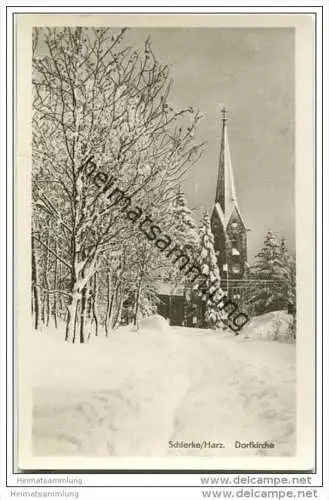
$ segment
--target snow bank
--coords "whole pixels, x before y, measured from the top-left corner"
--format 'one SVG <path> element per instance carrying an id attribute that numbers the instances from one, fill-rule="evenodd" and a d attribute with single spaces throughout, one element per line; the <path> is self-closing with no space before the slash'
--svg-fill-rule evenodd
<path id="1" fill-rule="evenodd" d="M 290 329 L 293 319 L 291 315 L 284 311 L 275 311 L 260 316 L 252 317 L 250 320 L 241 331 L 239 336 L 246 338 L 252 338 L 272 340 L 276 340 L 282 342 L 293 342 L 292 333 L 291 335 Z"/>
<path id="2" fill-rule="evenodd" d="M 204 449 L 202 455 L 221 456 L 248 456 L 252 455 L 291 456 L 296 452 L 295 434 L 296 426 L 296 345 L 242 337 L 219 332 L 200 330 L 195 334 L 193 329 L 180 329 L 189 341 L 186 346 L 190 348 L 190 371 L 191 383 L 189 389 L 176 412 L 175 424 L 171 440 L 192 440 L 222 442 L 226 448 Z M 249 449 L 235 448 L 235 440 L 242 442 L 256 441 L 263 442 L 267 440 L 274 443 L 274 449 Z M 200 455 L 199 449 L 178 449 L 170 449 L 170 455 Z"/>
<path id="3" fill-rule="evenodd" d="M 33 442 L 35 455 L 77 455 L 81 456 L 124 455 L 163 455 L 171 430 L 174 410 L 187 388 L 188 381 L 182 357 L 182 342 L 172 334 L 168 343 L 161 320 L 157 318 L 148 321 L 148 327 L 138 333 L 124 328 L 106 338 L 95 338 L 88 344 L 68 344 L 63 341 L 63 332 L 34 333 L 34 355 L 32 368 L 34 384 L 33 399 Z M 162 331 L 150 327 L 161 323 Z M 170 332 L 168 324 L 166 330 Z"/>
<path id="4" fill-rule="evenodd" d="M 252 320 L 252 324 L 245 327 L 238 337 L 227 332 L 189 328 L 169 327 L 164 319 L 156 316 L 142 321 L 142 329 L 137 332 L 130 327 L 121 328 L 107 338 L 93 338 L 90 344 L 68 344 L 63 341 L 64 333 L 55 330 L 34 334 L 32 343 L 33 361 L 31 368 L 33 375 L 33 438 L 34 454 L 40 456 L 136 456 L 203 455 L 219 456 L 265 454 L 279 456 L 287 456 L 295 454 L 295 412 L 296 390 L 295 345 L 264 340 L 273 320 L 273 313 Z M 223 441 L 226 448 L 204 449 L 169 448 L 168 441 Z M 234 441 L 274 441 L 274 450 L 235 449 Z"/>
<path id="5" fill-rule="evenodd" d="M 144 329 L 151 330 L 157 332 L 165 332 L 169 333 L 172 331 L 169 326 L 168 322 L 165 318 L 160 315 L 153 315 L 153 316 L 146 318 L 142 319 L 140 323 L 140 326 L 142 330 L 146 330 Z"/>

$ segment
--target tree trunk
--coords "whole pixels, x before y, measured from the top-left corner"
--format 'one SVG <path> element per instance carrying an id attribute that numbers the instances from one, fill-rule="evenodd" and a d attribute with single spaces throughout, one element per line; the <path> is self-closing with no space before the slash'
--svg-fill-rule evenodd
<path id="1" fill-rule="evenodd" d="M 50 235 L 49 226 L 47 229 L 47 249 L 45 252 L 44 275 L 44 284 L 43 282 L 44 290 L 43 294 L 42 315 L 42 320 L 48 327 L 49 321 L 49 316 L 50 310 L 49 312 L 50 306 L 49 295 L 48 290 L 49 292 L 48 271 L 49 253 Z"/>
<path id="2" fill-rule="evenodd" d="M 37 287 L 37 267 L 35 251 L 36 252 L 33 234 L 31 240 L 32 252 L 32 294 L 33 292 L 32 299 L 32 313 L 34 316 L 34 328 L 38 330 L 39 324 L 39 316 L 40 312 L 39 301 L 39 291 Z"/>
<path id="3" fill-rule="evenodd" d="M 55 240 L 54 249 L 55 256 L 54 269 L 54 289 L 56 290 L 58 289 L 57 262 L 57 243 Z M 57 293 L 54 293 L 53 295 L 52 314 L 54 322 L 55 327 L 57 328 L 57 308 L 58 310 L 57 301 Z"/>
<path id="4" fill-rule="evenodd" d="M 86 313 L 86 317 L 87 317 L 89 323 L 91 322 L 92 314 L 92 303 L 93 285 L 93 281 L 91 280 L 87 283 L 86 287 L 87 293 Z"/>
<path id="5" fill-rule="evenodd" d="M 74 343 L 76 339 L 76 327 L 78 310 L 80 299 L 80 295 L 77 291 L 73 290 L 72 295 L 69 301 L 67 308 L 68 313 L 67 318 L 66 327 L 65 340 Z"/>
<path id="6" fill-rule="evenodd" d="M 115 294 L 115 290 L 112 290 L 112 294 L 111 291 L 111 280 L 110 271 L 108 271 L 107 274 L 107 306 L 105 320 L 105 326 L 106 338 L 107 336 L 108 338 L 110 321 L 112 313 L 114 298 Z"/>
<path id="7" fill-rule="evenodd" d="M 64 303 L 62 294 L 61 293 L 57 299 L 57 314 L 61 319 L 65 320 L 66 312 L 66 308 Z M 59 290 L 63 290 L 64 285 L 63 282 L 63 275 L 62 277 L 63 268 L 61 260 L 59 260 L 58 265 L 58 271 L 57 275 L 58 275 L 57 281 L 57 285 Z M 59 258 L 63 257 L 61 250 L 59 248 L 58 253 Z"/>
<path id="8" fill-rule="evenodd" d="M 42 304 L 40 316 L 41 318 L 41 323 L 44 324 L 45 322 L 45 291 L 42 291 Z"/>
<path id="9" fill-rule="evenodd" d="M 142 277 L 141 275 L 139 282 L 135 300 L 135 307 L 133 323 L 135 327 L 136 325 L 137 331 L 139 328 L 139 321 L 140 301 L 142 284 Z"/>
<path id="10" fill-rule="evenodd" d="M 70 251 L 71 255 L 70 286 L 70 297 L 67 306 L 67 313 L 66 324 L 65 339 L 66 341 L 74 343 L 76 339 L 77 318 L 78 314 L 79 306 L 81 298 L 81 290 L 79 287 L 79 274 L 77 270 L 78 268 L 78 255 L 76 251 L 76 241 L 74 231 L 71 237 L 71 246 Z M 74 196 L 77 196 L 76 192 Z"/>
<path id="11" fill-rule="evenodd" d="M 117 289 L 116 297 L 115 299 L 116 305 L 116 309 L 114 319 L 112 322 L 112 330 L 116 329 L 120 326 L 122 310 L 125 291 L 125 287 L 122 283 Z"/>
<path id="12" fill-rule="evenodd" d="M 93 278 L 93 286 L 92 291 L 93 289 L 92 300 L 92 312 L 93 320 L 95 324 L 95 336 L 98 336 L 98 323 L 99 325 L 97 310 L 97 274 L 96 272 Z"/>
<path id="13" fill-rule="evenodd" d="M 115 319 L 117 315 L 118 298 L 120 285 L 118 280 L 116 280 L 115 284 L 112 290 L 111 305 L 109 312 L 109 316 L 108 320 L 109 330 L 113 330 L 115 323 Z"/>
<path id="14" fill-rule="evenodd" d="M 84 335 L 85 319 L 87 291 L 86 287 L 84 287 L 81 294 L 80 309 L 80 343 L 84 343 L 85 340 Z"/>

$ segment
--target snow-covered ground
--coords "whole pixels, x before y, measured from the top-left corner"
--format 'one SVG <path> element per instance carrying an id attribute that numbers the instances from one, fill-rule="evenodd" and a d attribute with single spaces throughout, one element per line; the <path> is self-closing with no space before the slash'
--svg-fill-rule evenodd
<path id="1" fill-rule="evenodd" d="M 285 311 L 273 311 L 257 317 L 250 318 L 249 322 L 245 326 L 241 331 L 240 336 L 247 338 L 259 339 L 274 340 L 286 342 L 293 342 L 293 335 L 289 327 L 292 326 L 293 319 L 292 315 L 290 315 Z"/>
<path id="2" fill-rule="evenodd" d="M 62 456 L 161 456 L 177 454 L 192 455 L 239 455 L 262 454 L 286 456 L 295 454 L 295 345 L 233 335 L 229 332 L 183 328 L 170 328 L 162 318 L 156 317 L 145 321 L 139 333 L 125 327 L 106 338 L 93 338 L 89 344 L 67 345 L 63 340 L 63 333 L 58 331 L 38 332 L 34 333 L 33 385 L 33 450 L 35 455 Z M 177 441 L 222 441 L 226 448 L 204 449 L 169 448 L 168 442 Z M 234 441 L 274 441 L 275 449 L 234 449 Z"/>

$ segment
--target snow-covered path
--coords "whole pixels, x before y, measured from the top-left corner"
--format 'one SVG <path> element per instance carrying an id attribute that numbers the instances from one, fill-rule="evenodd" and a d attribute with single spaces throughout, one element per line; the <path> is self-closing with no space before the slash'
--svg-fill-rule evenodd
<path id="1" fill-rule="evenodd" d="M 291 345 L 260 341 L 254 341 L 218 332 L 185 329 L 177 329 L 180 336 L 188 337 L 189 355 L 189 388 L 175 411 L 173 431 L 171 435 L 172 440 L 223 442 L 225 448 L 212 449 L 208 448 L 202 450 L 203 455 L 241 455 L 256 454 L 284 456 L 294 454 L 295 388 L 295 348 Z M 270 440 L 275 444 L 275 449 L 241 449 L 234 446 L 236 440 L 242 442 Z M 200 450 L 188 448 L 171 448 L 170 454 L 200 455 Z"/>
<path id="2" fill-rule="evenodd" d="M 218 331 L 166 327 L 163 331 L 147 328 L 139 333 L 126 331 L 104 338 L 95 339 L 90 345 L 67 345 L 58 334 L 36 334 L 33 365 L 34 388 L 33 395 L 33 442 L 35 455 L 122 456 L 209 455 L 242 455 L 261 454 L 285 456 L 294 454 L 295 400 L 295 345 L 263 340 L 249 339 Z M 197 449 L 169 447 L 169 441 L 222 442 L 226 448 Z M 274 442 L 275 449 L 238 449 L 234 447 L 236 440 L 243 442 L 268 440 Z"/>

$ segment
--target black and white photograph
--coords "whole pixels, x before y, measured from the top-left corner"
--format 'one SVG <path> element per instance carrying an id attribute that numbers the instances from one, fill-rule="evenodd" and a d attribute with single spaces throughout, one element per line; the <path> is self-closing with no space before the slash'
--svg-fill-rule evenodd
<path id="1" fill-rule="evenodd" d="M 28 286 L 29 324 L 24 324 L 24 355 L 29 356 L 27 383 L 30 396 L 30 418 L 18 422 L 22 433 L 29 438 L 30 463 L 44 469 L 60 460 L 78 470 L 81 459 L 126 470 L 125 460 L 161 469 L 218 467 L 218 460 L 230 460 L 230 467 L 245 462 L 252 470 L 253 460 L 267 468 L 266 460 L 278 460 L 282 469 L 298 456 L 298 384 L 297 355 L 300 341 L 305 341 L 301 319 L 313 310 L 311 301 L 300 308 L 299 279 L 301 251 L 296 238 L 296 174 L 296 28 L 292 25 L 228 25 L 192 26 L 176 21 L 170 25 L 134 23 L 101 15 L 72 22 L 30 22 L 26 67 L 30 67 L 30 157 L 25 168 L 27 207 L 25 214 L 29 248 L 23 259 Z M 314 332 L 308 331 L 311 364 Z M 312 466 L 313 454 L 303 458 Z"/>

